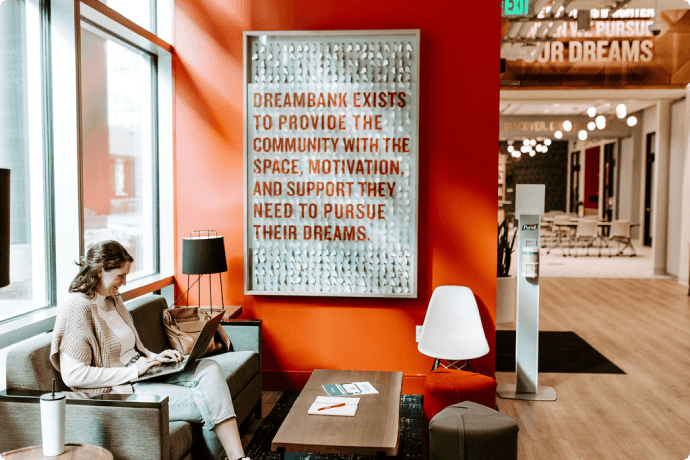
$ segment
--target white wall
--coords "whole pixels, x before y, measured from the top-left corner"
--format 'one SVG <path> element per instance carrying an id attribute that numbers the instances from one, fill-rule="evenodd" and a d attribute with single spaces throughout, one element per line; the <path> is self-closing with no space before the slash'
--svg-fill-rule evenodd
<path id="1" fill-rule="evenodd" d="M 690 103 L 686 102 L 685 106 L 686 110 L 685 115 L 685 147 L 683 150 L 684 163 L 682 168 L 683 174 L 680 186 L 682 195 L 679 212 L 681 216 L 679 251 L 680 249 L 679 260 L 678 279 L 681 284 L 687 285 L 689 276 L 690 250 L 690 149 Z M 686 91 L 686 100 L 690 91 Z"/>
<path id="2" fill-rule="evenodd" d="M 686 101 L 682 100 L 671 104 L 671 131 L 669 165 L 669 188 L 667 234 L 667 253 L 666 272 L 678 277 L 681 246 L 681 215 L 680 211 L 682 200 L 683 174 L 687 142 L 686 123 L 685 119 Z"/>
<path id="3" fill-rule="evenodd" d="M 633 175 L 634 169 L 633 167 L 634 145 L 633 137 L 621 139 L 621 147 L 618 166 L 619 175 L 619 187 L 617 191 L 618 195 L 618 211 L 617 218 L 620 220 L 626 220 L 633 221 L 633 203 L 638 200 L 634 200 Z"/>

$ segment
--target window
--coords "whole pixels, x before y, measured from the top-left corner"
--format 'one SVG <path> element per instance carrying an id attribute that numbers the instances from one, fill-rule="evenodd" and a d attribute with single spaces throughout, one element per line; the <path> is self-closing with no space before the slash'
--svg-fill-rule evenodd
<path id="1" fill-rule="evenodd" d="M 152 23 L 152 18 L 155 17 L 155 12 L 156 2 L 149 0 L 102 0 L 100 1 L 138 25 L 153 33 L 156 33 L 156 29 L 155 24 Z"/>
<path id="2" fill-rule="evenodd" d="M 43 148 L 41 130 L 35 130 L 41 123 L 41 99 L 35 90 L 29 93 L 28 88 L 40 83 L 37 73 L 40 68 L 41 45 L 38 6 L 35 2 L 20 0 L 6 0 L 0 9 L 0 167 L 10 169 L 10 285 L 0 289 L 0 321 L 46 306 L 46 262 L 43 250 L 44 246 L 43 167 Z"/>
<path id="3" fill-rule="evenodd" d="M 127 44 L 83 21 L 81 34 L 82 138 L 83 236 L 85 249 L 100 241 L 111 239 L 119 241 L 134 258 L 129 279 L 134 280 L 157 272 L 157 242 L 154 238 L 157 233 L 155 176 L 156 150 L 153 136 L 156 116 L 154 102 L 156 61 L 154 56 Z"/>
<path id="4" fill-rule="evenodd" d="M 173 274 L 172 111 L 173 97 L 171 47 L 161 38 L 143 29 L 171 31 L 173 1 L 167 0 L 106 1 L 90 0 L 5 0 L 0 8 L 0 168 L 11 168 L 11 264 L 10 285 L 0 289 L 0 349 L 36 334 L 53 329 L 56 306 L 68 292 L 68 287 L 77 270 L 75 262 L 91 244 L 104 239 L 119 239 L 136 259 L 127 284 L 149 285 Z M 120 8 L 125 20 L 106 5 Z M 81 26 L 75 27 L 74 17 L 81 17 Z"/>

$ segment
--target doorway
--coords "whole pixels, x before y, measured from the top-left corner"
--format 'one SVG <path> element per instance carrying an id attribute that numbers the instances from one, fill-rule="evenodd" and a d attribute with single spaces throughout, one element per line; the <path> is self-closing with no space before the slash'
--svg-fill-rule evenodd
<path id="1" fill-rule="evenodd" d="M 571 153 L 571 171 L 570 184 L 571 184 L 569 212 L 579 215 L 579 208 L 581 204 L 579 200 L 580 196 L 579 192 L 580 190 L 580 151 L 575 151 Z"/>
<path id="2" fill-rule="evenodd" d="M 614 197 L 615 193 L 614 182 L 614 175 L 616 163 L 614 154 L 615 150 L 615 143 L 609 143 L 604 146 L 604 172 L 603 195 L 603 214 L 602 216 L 603 220 L 609 222 L 613 220 L 614 206 Z"/>
<path id="3" fill-rule="evenodd" d="M 643 242 L 644 246 L 652 247 L 651 217 L 653 209 L 652 198 L 655 152 L 655 133 L 653 132 L 647 134 L 646 141 L 646 156 L 645 179 L 645 189 L 644 222 L 644 229 Z"/>
<path id="4" fill-rule="evenodd" d="M 600 156 L 600 147 L 596 146 L 585 150 L 584 193 L 584 217 L 599 217 L 599 178 Z"/>

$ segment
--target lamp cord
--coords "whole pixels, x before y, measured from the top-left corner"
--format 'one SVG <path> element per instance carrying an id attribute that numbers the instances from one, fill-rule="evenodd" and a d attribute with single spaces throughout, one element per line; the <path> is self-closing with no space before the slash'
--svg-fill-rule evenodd
<path id="1" fill-rule="evenodd" d="M 180 297 L 174 301 L 170 308 L 174 308 L 178 301 L 188 294 L 191 288 L 200 280 L 201 276 L 202 275 L 199 275 L 196 281 L 194 281 Z"/>

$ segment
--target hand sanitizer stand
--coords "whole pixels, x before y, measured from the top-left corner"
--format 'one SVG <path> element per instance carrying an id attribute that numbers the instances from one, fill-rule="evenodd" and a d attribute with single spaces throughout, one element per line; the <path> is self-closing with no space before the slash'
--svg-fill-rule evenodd
<path id="1" fill-rule="evenodd" d="M 540 218 L 544 210 L 545 186 L 517 184 L 516 189 L 516 204 L 515 213 L 518 218 L 518 272 L 516 327 L 516 384 L 499 384 L 497 388 L 498 396 L 505 399 L 552 401 L 556 399 L 556 391 L 551 387 L 538 387 L 539 292 L 539 272 Z"/>

